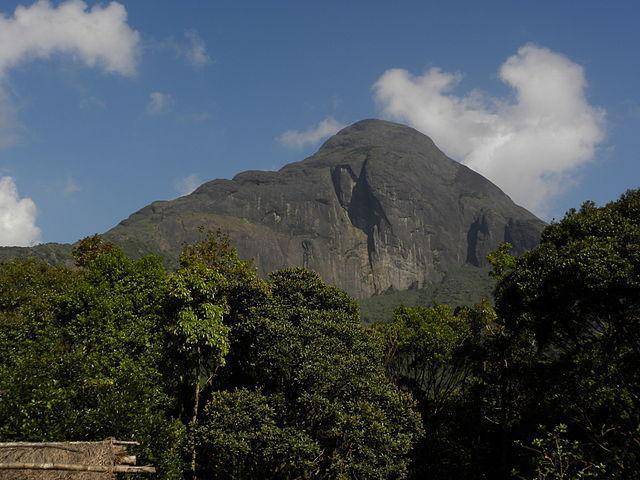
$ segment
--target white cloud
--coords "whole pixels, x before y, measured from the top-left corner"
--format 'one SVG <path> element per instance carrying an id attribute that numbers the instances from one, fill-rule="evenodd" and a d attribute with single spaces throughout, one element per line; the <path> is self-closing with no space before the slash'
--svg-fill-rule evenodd
<path id="1" fill-rule="evenodd" d="M 170 94 L 159 92 L 152 92 L 150 95 L 148 104 L 146 109 L 148 114 L 153 115 L 157 115 L 167 113 L 172 107 L 174 102 L 173 98 Z"/>
<path id="2" fill-rule="evenodd" d="M 188 62 L 195 67 L 201 67 L 211 63 L 211 59 L 207 51 L 205 42 L 204 41 L 195 30 L 190 30 L 184 33 L 187 40 L 187 45 L 184 51 L 184 54 Z"/>
<path id="3" fill-rule="evenodd" d="M 63 189 L 63 193 L 65 197 L 68 197 L 82 190 L 82 189 L 78 184 L 75 179 L 71 176 L 68 176 L 65 184 Z"/>
<path id="4" fill-rule="evenodd" d="M 30 246 L 39 242 L 41 233 L 40 229 L 36 225 L 37 208 L 34 202 L 29 198 L 20 198 L 13 178 L 5 176 L 0 178 L 0 246 Z"/>
<path id="5" fill-rule="evenodd" d="M 56 7 L 46 0 L 41 0 L 28 7 L 18 5 L 12 17 L 0 16 L 0 74 L 4 74 L 11 68 L 30 59 L 48 58 L 57 53 L 69 54 L 89 66 L 99 66 L 107 71 L 127 75 L 135 74 L 139 34 L 128 26 L 126 9 L 120 3 L 112 2 L 105 6 L 97 5 L 90 8 L 81 0 L 70 0 L 62 3 Z"/>
<path id="6" fill-rule="evenodd" d="M 184 39 L 178 39 L 170 37 L 153 45 L 157 48 L 171 52 L 178 58 L 183 59 L 192 66 L 196 68 L 203 67 L 213 62 L 208 53 L 206 44 L 202 38 L 196 30 L 191 29 L 184 32 Z"/>
<path id="7" fill-rule="evenodd" d="M 107 110 L 107 105 L 105 101 L 97 97 L 93 96 L 86 96 L 80 100 L 79 105 L 81 109 L 86 110 Z"/>
<path id="8" fill-rule="evenodd" d="M 336 133 L 346 126 L 337 121 L 332 117 L 328 117 L 303 131 L 295 130 L 289 130 L 280 135 L 277 139 L 280 143 L 288 147 L 295 148 L 301 148 L 315 144 L 324 139 Z"/>
<path id="9" fill-rule="evenodd" d="M 375 97 L 384 115 L 408 123 L 429 136 L 449 155 L 486 176 L 502 188 L 517 202 L 540 214 L 545 214 L 553 198 L 574 182 L 579 168 L 593 160 L 597 147 L 604 139 L 604 110 L 590 105 L 585 95 L 586 81 L 583 68 L 565 56 L 528 43 L 506 60 L 499 70 L 499 78 L 515 91 L 515 98 L 492 98 L 475 90 L 461 97 L 452 92 L 462 78 L 460 74 L 448 73 L 436 68 L 429 69 L 422 76 L 414 76 L 404 69 L 392 69 L 385 72 L 373 86 Z"/>
<path id="10" fill-rule="evenodd" d="M 200 186 L 203 182 L 200 177 L 196 174 L 192 174 L 180 179 L 175 182 L 175 188 L 180 196 L 189 195 Z"/>

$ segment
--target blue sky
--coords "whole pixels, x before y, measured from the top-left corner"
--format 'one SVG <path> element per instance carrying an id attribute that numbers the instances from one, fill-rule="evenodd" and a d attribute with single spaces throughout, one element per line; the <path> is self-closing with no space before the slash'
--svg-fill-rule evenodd
<path id="1" fill-rule="evenodd" d="M 515 198 L 550 219 L 587 199 L 605 202 L 639 184 L 640 116 L 639 2 L 476 2 L 361 2 L 121 1 L 127 17 L 113 22 L 126 40 L 104 47 L 118 37 L 94 38 L 92 28 L 73 35 L 51 28 L 51 37 L 15 28 L 15 7 L 33 8 L 33 2 L 0 0 L 0 35 L 0 175 L 17 187 L 19 197 L 9 198 L 3 228 L 8 230 L 23 221 L 33 222 L 33 210 L 19 200 L 30 199 L 37 210 L 35 225 L 41 231 L 5 236 L 4 244 L 43 241 L 67 242 L 107 229 L 153 200 L 174 198 L 196 181 L 231 176 L 245 169 L 274 169 L 314 153 L 324 133 L 363 118 L 382 117 L 403 121 L 426 131 L 456 159 L 479 168 Z M 543 112 L 554 108 L 556 95 L 569 96 L 562 126 L 575 142 L 575 151 L 563 152 L 543 149 L 550 132 L 531 134 L 526 125 L 548 117 L 530 113 L 539 107 L 518 100 L 519 91 L 507 83 L 500 68 L 511 57 L 521 88 L 542 89 Z M 526 158 L 506 163 L 483 158 L 487 147 L 505 131 L 527 146 Z M 548 87 L 528 74 L 552 71 L 555 65 L 562 76 Z M 475 143 L 467 140 L 476 129 L 477 113 L 493 126 Z M 52 15 L 46 21 L 57 22 L 62 1 L 39 6 Z M 427 117 L 441 102 L 454 113 L 440 118 Z M 391 69 L 405 69 L 403 79 L 382 76 Z M 426 102 L 419 112 L 410 109 L 414 97 Z M 432 86 L 441 77 L 451 84 L 441 91 Z M 34 40 L 21 46 L 22 36 L 33 35 Z M 582 90 L 574 85 L 578 78 L 586 81 Z M 512 131 L 511 121 L 525 125 Z M 455 126 L 469 120 L 467 128 Z"/>

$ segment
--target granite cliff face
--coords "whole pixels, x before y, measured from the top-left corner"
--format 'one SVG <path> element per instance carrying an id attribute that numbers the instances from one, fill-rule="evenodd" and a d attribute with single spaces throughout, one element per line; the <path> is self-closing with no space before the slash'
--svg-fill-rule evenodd
<path id="1" fill-rule="evenodd" d="M 325 143 L 316 154 L 300 162 L 290 164 L 277 171 L 250 171 L 239 174 L 231 180 L 215 180 L 205 183 L 190 195 L 170 201 L 155 202 L 135 213 L 105 234 L 105 238 L 122 246 L 129 254 L 137 255 L 157 251 L 174 260 L 183 245 L 201 239 L 200 228 L 225 231 L 230 235 L 244 258 L 254 258 L 259 270 L 264 273 L 287 266 L 301 265 L 319 272 L 324 279 L 341 287 L 354 296 L 364 298 L 392 289 L 401 290 L 417 288 L 440 281 L 446 272 L 462 265 L 484 266 L 486 254 L 504 241 L 510 241 L 519 253 L 535 246 L 544 224 L 532 214 L 515 204 L 497 187 L 480 175 L 445 156 L 428 137 L 409 127 L 378 120 L 364 120 L 344 129 Z"/>
<path id="2" fill-rule="evenodd" d="M 535 247 L 544 224 L 528 211 L 516 205 L 496 186 L 480 175 L 445 156 L 428 137 L 409 127 L 380 120 L 364 120 L 347 127 L 331 138 L 311 157 L 276 171 L 250 171 L 239 174 L 231 180 L 215 180 L 205 183 L 190 195 L 170 201 L 155 202 L 135 213 L 105 234 L 104 238 L 121 246 L 130 255 L 137 256 L 151 252 L 160 253 L 174 264 L 183 245 L 202 239 L 201 228 L 228 232 L 243 258 L 253 258 L 262 274 L 288 266 L 301 265 L 317 271 L 324 279 L 341 287 L 355 297 L 365 298 L 391 290 L 419 289 L 440 282 L 444 276 L 461 268 L 485 266 L 487 254 L 505 240 L 512 243 L 517 253 Z M 0 259 L 33 255 L 58 264 L 69 259 L 71 245 L 45 244 L 30 249 L 0 248 Z"/>

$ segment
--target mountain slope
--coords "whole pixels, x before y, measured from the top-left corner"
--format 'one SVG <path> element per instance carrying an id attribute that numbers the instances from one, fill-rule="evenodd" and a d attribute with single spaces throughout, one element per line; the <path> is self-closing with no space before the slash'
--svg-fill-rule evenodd
<path id="1" fill-rule="evenodd" d="M 215 180 L 205 183 L 190 195 L 170 201 L 155 202 L 135 213 L 105 234 L 107 239 L 120 245 L 132 256 L 157 251 L 173 262 L 183 245 L 201 239 L 200 227 L 228 232 L 244 258 L 253 258 L 262 273 L 291 265 L 301 265 L 318 271 L 325 280 L 336 284 L 358 298 L 365 298 L 388 291 L 422 288 L 440 282 L 448 272 L 464 266 L 484 267 L 486 254 L 503 241 L 512 242 L 517 253 L 535 247 L 544 224 L 532 214 L 515 204 L 497 187 L 480 175 L 445 156 L 428 137 L 406 126 L 378 120 L 363 120 L 346 128 L 331 138 L 311 157 L 276 171 L 250 171 L 239 174 L 231 180 Z"/>

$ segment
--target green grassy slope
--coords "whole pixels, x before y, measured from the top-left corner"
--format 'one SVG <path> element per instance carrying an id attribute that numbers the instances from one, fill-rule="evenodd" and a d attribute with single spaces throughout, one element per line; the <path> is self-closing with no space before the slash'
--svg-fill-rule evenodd
<path id="1" fill-rule="evenodd" d="M 489 275 L 489 268 L 477 268 L 468 264 L 448 273 L 440 284 L 431 285 L 422 289 L 389 292 L 384 294 L 361 300 L 360 303 L 362 319 L 367 323 L 390 320 L 396 307 L 401 306 L 427 306 L 444 303 L 454 306 L 472 305 L 484 298 L 490 299 L 493 286 L 493 281 Z"/>

